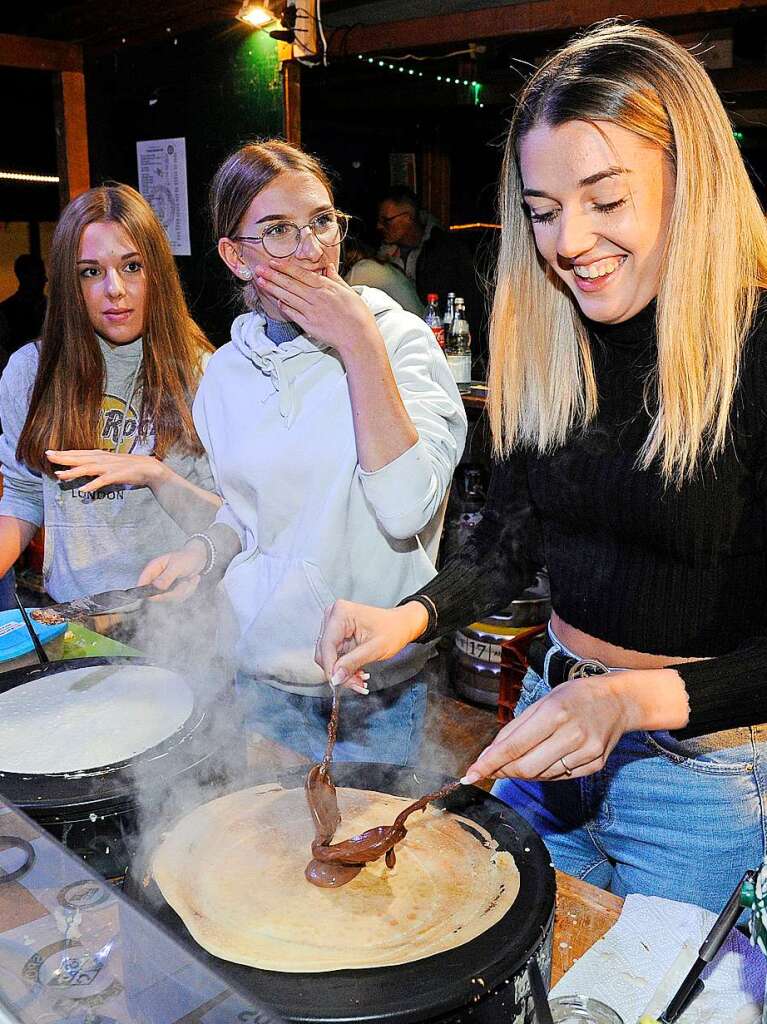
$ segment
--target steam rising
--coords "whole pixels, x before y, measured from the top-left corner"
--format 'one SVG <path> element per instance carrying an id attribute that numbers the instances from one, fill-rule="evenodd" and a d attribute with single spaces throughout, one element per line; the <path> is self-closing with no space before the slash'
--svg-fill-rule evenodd
<path id="1" fill-rule="evenodd" d="M 136 853 L 140 874 L 146 870 L 163 830 L 179 818 L 222 793 L 276 780 L 283 771 L 317 760 L 290 749 L 289 738 L 284 747 L 257 734 L 257 723 L 248 720 L 248 699 L 237 695 L 234 685 L 235 670 L 231 653 L 217 650 L 217 637 L 232 635 L 220 616 L 227 614 L 227 602 L 215 601 L 209 589 L 180 604 L 149 604 L 135 619 L 131 643 L 149 660 L 178 672 L 193 690 L 198 707 L 205 711 L 203 722 L 193 735 L 183 740 L 185 770 L 179 774 L 173 757 L 133 765 L 137 794 L 139 830 Z M 429 683 L 432 691 L 423 742 L 413 769 L 417 785 L 419 769 L 424 772 L 424 793 L 430 789 L 429 772 L 457 779 L 496 731 L 490 715 L 472 712 L 444 692 L 447 673 L 447 655 L 442 651 L 429 662 L 420 677 Z M 303 723 L 301 714 L 285 695 L 284 711 L 277 712 L 280 731 L 297 737 L 297 747 Z M 345 692 L 340 715 L 343 730 L 344 708 L 362 700 L 368 715 L 385 700 L 385 692 L 364 697 Z"/>

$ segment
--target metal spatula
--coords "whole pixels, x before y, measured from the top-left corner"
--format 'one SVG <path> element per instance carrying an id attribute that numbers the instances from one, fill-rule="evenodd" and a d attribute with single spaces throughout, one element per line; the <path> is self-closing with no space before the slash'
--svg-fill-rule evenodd
<path id="1" fill-rule="evenodd" d="M 39 610 L 45 615 L 53 613 L 65 621 L 75 620 L 98 615 L 130 613 L 138 610 L 147 598 L 161 593 L 152 584 L 121 590 L 114 590 L 80 598 L 68 602 L 51 605 Z"/>

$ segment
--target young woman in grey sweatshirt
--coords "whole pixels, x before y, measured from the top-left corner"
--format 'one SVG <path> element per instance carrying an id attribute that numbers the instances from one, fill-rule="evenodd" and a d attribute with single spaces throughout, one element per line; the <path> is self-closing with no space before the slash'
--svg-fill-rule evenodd
<path id="1" fill-rule="evenodd" d="M 41 338 L 14 353 L 0 381 L 0 457 L 4 489 L 0 505 L 0 575 L 10 569 L 40 526 L 45 526 L 45 585 L 58 602 L 97 592 L 135 585 L 147 560 L 211 522 L 219 505 L 208 463 L 192 422 L 190 405 L 211 346 L 189 315 L 165 232 L 146 200 L 126 185 L 92 189 L 72 201 L 62 214 L 54 235 L 50 258 L 48 311 Z"/>
<path id="2" fill-rule="evenodd" d="M 194 418 L 224 502 L 206 540 L 197 539 L 148 567 L 141 581 L 190 589 L 205 571 L 223 573 L 225 645 L 235 653 L 239 687 L 248 701 L 249 719 L 257 731 L 316 758 L 323 749 L 331 688 L 313 660 L 324 609 L 337 595 L 354 593 L 380 604 L 398 600 L 434 574 L 432 555 L 440 531 L 446 495 L 466 437 L 466 421 L 459 393 L 433 334 L 422 321 L 377 289 L 349 287 L 337 273 L 344 227 L 325 172 L 314 159 L 283 142 L 244 146 L 221 167 L 212 186 L 214 226 L 222 258 L 241 285 L 250 311 L 234 321 L 231 340 L 210 361 L 194 405 Z M 413 645 L 395 664 L 371 666 L 369 680 L 344 702 L 339 747 L 340 758 L 409 763 L 417 756 L 426 704 L 425 686 L 418 676 L 427 655 Z"/>

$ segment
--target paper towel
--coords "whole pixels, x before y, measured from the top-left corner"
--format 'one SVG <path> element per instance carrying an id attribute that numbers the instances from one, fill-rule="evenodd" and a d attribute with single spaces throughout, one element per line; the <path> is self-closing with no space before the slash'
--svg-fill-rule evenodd
<path id="1" fill-rule="evenodd" d="M 716 919 L 716 915 L 699 907 L 655 897 L 629 895 L 626 900 L 619 920 L 586 954 L 577 961 L 552 990 L 551 995 L 577 994 L 598 999 L 615 1009 L 627 1024 L 634 1024 L 645 1011 L 656 1017 L 665 1007 L 696 958 L 700 946 Z M 679 1019 L 680 1024 L 760 1024 L 767 968 L 767 961 L 759 950 L 751 947 L 747 938 L 734 928 L 712 964 L 701 975 L 706 987 Z"/>

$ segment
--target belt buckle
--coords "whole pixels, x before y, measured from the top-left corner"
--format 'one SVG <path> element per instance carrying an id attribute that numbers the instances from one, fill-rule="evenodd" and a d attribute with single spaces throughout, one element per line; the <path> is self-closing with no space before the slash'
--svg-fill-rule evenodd
<path id="1" fill-rule="evenodd" d="M 586 658 L 584 659 L 578 659 L 569 669 L 566 676 L 567 680 L 579 679 L 598 674 L 605 674 L 609 672 L 609 668 L 596 658 Z"/>

